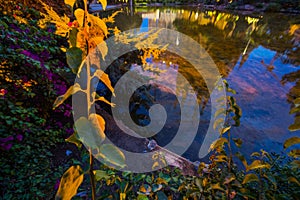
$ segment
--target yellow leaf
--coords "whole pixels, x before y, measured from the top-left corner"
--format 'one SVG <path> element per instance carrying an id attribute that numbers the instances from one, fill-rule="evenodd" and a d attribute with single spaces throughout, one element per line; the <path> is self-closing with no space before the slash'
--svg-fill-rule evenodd
<path id="1" fill-rule="evenodd" d="M 73 8 L 74 4 L 76 1 L 77 0 L 64 0 L 64 3 L 68 5 L 72 8 Z"/>
<path id="2" fill-rule="evenodd" d="M 99 27 L 103 32 L 106 37 L 108 33 L 108 30 L 106 24 L 103 20 L 98 17 L 91 14 L 89 14 L 89 22 L 91 22 L 91 26 L 98 29 Z"/>
<path id="3" fill-rule="evenodd" d="M 219 118 L 215 120 L 213 126 L 214 130 L 216 130 L 216 128 L 224 123 L 224 118 Z"/>
<path id="4" fill-rule="evenodd" d="M 115 97 L 114 91 L 114 89 L 111 85 L 111 83 L 109 77 L 106 73 L 99 69 L 97 70 L 96 71 L 93 76 L 97 77 L 100 80 L 108 87 Z"/>
<path id="5" fill-rule="evenodd" d="M 93 113 L 89 115 L 89 120 L 96 126 L 100 127 L 100 128 L 102 131 L 103 133 L 105 130 L 105 120 L 100 115 Z"/>
<path id="6" fill-rule="evenodd" d="M 80 27 L 83 27 L 84 23 L 83 25 L 84 21 L 84 13 L 85 13 L 83 9 L 78 8 L 78 9 L 75 10 L 74 14 L 78 23 Z"/>
<path id="7" fill-rule="evenodd" d="M 69 32 L 71 28 L 71 27 L 68 26 L 69 21 L 70 23 L 70 18 L 65 15 L 61 17 L 50 7 L 46 4 L 44 2 L 40 1 L 41 5 L 42 4 L 44 9 L 46 10 L 47 14 L 41 13 L 41 15 L 45 18 L 40 20 L 39 21 L 39 26 L 41 27 L 45 27 L 48 22 L 54 23 L 56 26 L 56 31 L 55 33 L 62 36 L 66 36 Z"/>
<path id="8" fill-rule="evenodd" d="M 153 171 L 154 170 L 159 167 L 159 163 L 156 161 L 155 161 L 152 166 Z"/>
<path id="9" fill-rule="evenodd" d="M 216 162 L 226 162 L 227 160 L 227 156 L 225 155 L 217 155 L 214 160 Z"/>
<path id="10" fill-rule="evenodd" d="M 77 132 L 79 140 L 88 147 L 92 149 L 95 149 L 100 147 L 102 143 L 105 139 L 105 135 L 98 122 L 98 118 L 96 116 L 94 117 L 90 117 L 89 121 L 88 119 L 84 117 L 80 117 L 79 119 L 75 121 L 75 125 Z"/>
<path id="11" fill-rule="evenodd" d="M 288 180 L 290 182 L 296 183 L 299 187 L 300 186 L 300 182 L 294 177 L 289 177 Z"/>
<path id="12" fill-rule="evenodd" d="M 250 165 L 247 166 L 246 171 L 248 171 L 256 169 L 266 168 L 270 168 L 270 165 L 267 163 L 262 163 L 262 161 L 258 160 L 253 161 Z"/>
<path id="13" fill-rule="evenodd" d="M 285 149 L 291 146 L 296 144 L 300 144 L 300 137 L 292 137 L 288 139 L 284 142 L 284 149 Z"/>
<path id="14" fill-rule="evenodd" d="M 115 21 L 114 20 L 116 15 L 124 11 L 117 11 L 115 12 L 110 16 L 107 18 L 103 18 L 103 21 L 106 23 L 114 23 Z"/>
<path id="15" fill-rule="evenodd" d="M 107 1 L 105 0 L 97 0 L 102 4 L 103 10 L 105 10 L 107 5 Z"/>
<path id="16" fill-rule="evenodd" d="M 65 94 L 58 97 L 57 98 L 54 103 L 53 105 L 53 109 L 54 109 L 63 103 L 68 97 L 81 90 L 81 88 L 79 84 L 77 83 L 76 83 L 68 89 Z"/>
<path id="17" fill-rule="evenodd" d="M 294 157 L 295 158 L 300 157 L 300 149 L 293 149 L 293 151 L 292 149 L 290 153 L 289 151 L 289 156 Z"/>
<path id="18" fill-rule="evenodd" d="M 259 180 L 256 174 L 247 174 L 244 178 L 243 182 L 241 183 L 244 184 L 255 181 L 259 181 Z"/>
<path id="19" fill-rule="evenodd" d="M 80 186 L 83 180 L 83 175 L 81 167 L 78 165 L 76 166 L 71 166 L 63 175 L 61 179 L 59 188 L 56 194 L 55 199 L 68 200 L 69 200 L 74 196 L 76 195 L 78 187 Z"/>
<path id="20" fill-rule="evenodd" d="M 126 193 L 120 193 L 120 200 L 125 200 L 126 198 Z"/>
<path id="21" fill-rule="evenodd" d="M 105 61 L 105 56 L 106 56 L 108 52 L 108 48 L 106 42 L 100 42 L 102 43 L 98 43 L 97 48 L 101 53 L 103 61 L 104 59 Z"/>
<path id="22" fill-rule="evenodd" d="M 116 104 L 110 102 L 103 97 L 99 97 L 94 100 L 96 101 L 102 101 L 108 104 L 112 107 L 115 107 Z"/>
<path id="23" fill-rule="evenodd" d="M 228 143 L 228 140 L 226 138 L 222 137 L 220 138 L 219 138 L 212 143 L 210 147 L 210 150 L 212 150 L 222 147 L 224 143 Z"/>
<path id="24" fill-rule="evenodd" d="M 168 185 L 168 182 L 164 179 L 159 177 L 156 179 L 156 183 L 159 184 L 163 184 Z"/>
<path id="25" fill-rule="evenodd" d="M 227 132 L 227 130 L 228 132 L 231 127 L 232 126 L 230 126 L 226 127 L 225 127 L 221 130 L 221 134 L 223 134 Z"/>
<path id="26" fill-rule="evenodd" d="M 217 184 L 212 184 L 211 188 L 215 190 L 219 190 L 224 191 L 224 190 L 220 185 L 220 183 L 215 183 Z"/>
<path id="27" fill-rule="evenodd" d="M 71 136 L 64 140 L 66 141 L 74 144 L 78 147 L 80 148 L 82 145 L 82 144 L 78 137 L 76 133 L 73 133 Z"/>

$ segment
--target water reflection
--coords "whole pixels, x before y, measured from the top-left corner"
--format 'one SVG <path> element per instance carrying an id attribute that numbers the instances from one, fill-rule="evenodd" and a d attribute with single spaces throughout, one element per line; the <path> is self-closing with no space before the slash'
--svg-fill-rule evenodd
<path id="1" fill-rule="evenodd" d="M 294 116 L 289 114 L 291 103 L 295 98 L 300 96 L 300 72 L 298 68 L 300 63 L 300 16 L 294 16 L 278 14 L 271 14 L 246 16 L 215 11 L 201 11 L 196 9 L 176 8 L 143 8 L 135 10 L 135 15 L 127 17 L 123 15 L 121 23 L 126 31 L 133 27 L 157 27 L 174 29 L 191 37 L 203 46 L 214 61 L 222 75 L 237 92 L 237 102 L 243 110 L 243 114 L 240 127 L 233 129 L 234 137 L 243 138 L 245 147 L 243 151 L 247 153 L 260 150 L 261 148 L 278 152 L 282 151 L 282 142 L 291 135 L 288 128 L 294 121 Z M 209 119 L 209 108 L 208 94 L 202 78 L 193 71 L 191 64 L 171 53 L 165 53 L 161 56 L 165 63 L 172 63 L 178 66 L 177 72 L 181 74 L 189 80 L 193 88 L 196 88 L 198 101 L 202 103 L 204 112 L 203 117 L 204 121 Z M 197 151 L 197 144 L 202 142 L 198 137 L 186 155 L 193 160 L 198 158 L 192 153 Z M 181 40 L 178 36 L 175 43 L 180 46 Z M 200 131 L 205 131 L 207 127 L 202 127 Z"/>

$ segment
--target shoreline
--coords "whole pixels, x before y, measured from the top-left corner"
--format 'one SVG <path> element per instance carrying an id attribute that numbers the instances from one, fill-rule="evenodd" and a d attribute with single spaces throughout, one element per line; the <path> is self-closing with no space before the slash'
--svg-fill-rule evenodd
<path id="1" fill-rule="evenodd" d="M 279 8 L 281 9 L 275 11 L 271 11 L 267 10 L 267 8 L 269 4 L 265 4 L 264 7 L 260 8 L 255 7 L 255 5 L 247 4 L 242 5 L 234 7 L 235 8 L 229 8 L 229 6 L 223 5 L 201 4 L 181 4 L 171 3 L 167 4 L 159 3 L 150 3 L 148 4 L 142 3 L 140 4 L 136 4 L 133 6 L 138 8 L 143 7 L 191 7 L 196 8 L 202 11 L 208 11 L 206 10 L 212 11 L 231 12 L 244 15 L 254 14 L 273 13 L 278 13 L 295 15 L 300 14 L 300 10 L 288 8 L 289 9 Z M 102 11 L 107 11 L 117 9 L 128 6 L 128 4 L 127 3 L 111 5 L 107 5 L 106 9 L 104 10 L 103 9 L 101 4 L 95 3 L 97 4 L 90 4 L 90 12 L 93 13 L 101 12 Z"/>

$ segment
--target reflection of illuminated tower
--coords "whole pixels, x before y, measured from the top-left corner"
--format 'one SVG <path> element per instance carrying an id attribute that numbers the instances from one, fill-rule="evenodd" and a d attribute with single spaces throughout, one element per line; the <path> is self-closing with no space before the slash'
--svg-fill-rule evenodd
<path id="1" fill-rule="evenodd" d="M 162 11 L 158 9 L 154 12 L 148 13 L 143 13 L 142 15 L 143 21 L 148 21 L 148 27 L 167 28 L 173 28 L 173 22 L 176 18 L 177 14 L 173 11 L 168 9 L 169 10 L 164 10 Z"/>

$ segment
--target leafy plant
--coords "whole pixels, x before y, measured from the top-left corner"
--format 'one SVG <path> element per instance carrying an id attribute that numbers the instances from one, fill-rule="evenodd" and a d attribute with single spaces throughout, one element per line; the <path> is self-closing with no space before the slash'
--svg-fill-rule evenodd
<path id="1" fill-rule="evenodd" d="M 63 62 L 65 58 L 60 49 L 60 44 L 64 43 L 62 39 L 54 34 L 51 28 L 43 30 L 37 28 L 37 20 L 40 16 L 37 11 L 24 7 L 20 4 L 13 2 L 4 2 L 1 4 L 0 23 L 0 35 L 2 42 L 0 48 L 0 79 L 1 83 L 0 104 L 0 139 L 1 191 L 0 196 L 4 199 L 35 199 L 48 197 L 53 195 L 51 190 L 59 176 L 63 171 L 64 166 L 54 168 L 52 161 L 52 150 L 56 148 L 57 143 L 62 143 L 64 137 L 69 130 L 71 125 L 67 121 L 63 124 L 57 120 L 61 119 L 65 116 L 70 116 L 67 103 L 64 110 L 52 111 L 52 104 L 57 95 L 64 93 L 67 87 L 67 84 L 60 74 L 67 72 L 66 64 Z M 7 5 L 9 9 L 4 9 Z"/>

